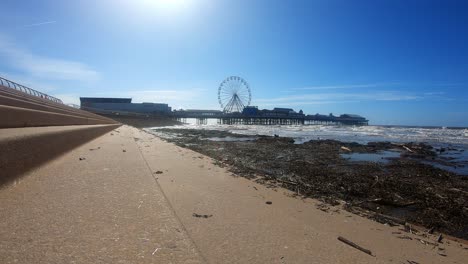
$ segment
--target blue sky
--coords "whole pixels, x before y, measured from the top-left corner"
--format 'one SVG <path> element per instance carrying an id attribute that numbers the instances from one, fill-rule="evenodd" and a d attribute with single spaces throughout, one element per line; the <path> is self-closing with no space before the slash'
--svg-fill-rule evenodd
<path id="1" fill-rule="evenodd" d="M 335 114 L 354 113 L 368 117 L 373 124 L 468 126 L 468 1 L 386 1 L 310 0 L 306 1 L 254 0 L 126 0 L 75 1 L 45 0 L 26 1 L 20 0 L 1 0 L 0 7 L 0 75 L 39 90 L 61 98 L 66 102 L 78 104 L 80 96 L 108 96 L 131 97 L 137 102 L 165 102 L 176 108 L 195 108 L 218 109 L 217 88 L 224 78 L 231 75 L 241 76 L 248 81 L 252 90 L 252 104 L 262 108 L 289 107 L 309 113 Z"/>

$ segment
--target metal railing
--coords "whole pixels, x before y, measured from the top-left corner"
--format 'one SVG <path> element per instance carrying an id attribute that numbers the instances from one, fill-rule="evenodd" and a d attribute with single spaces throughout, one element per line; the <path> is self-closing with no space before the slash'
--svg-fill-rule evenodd
<path id="1" fill-rule="evenodd" d="M 62 100 L 59 99 L 54 97 L 40 92 L 30 88 L 14 82 L 1 77 L 0 78 L 0 85 L 6 87 L 20 91 L 25 93 L 31 95 L 58 103 L 63 104 Z"/>

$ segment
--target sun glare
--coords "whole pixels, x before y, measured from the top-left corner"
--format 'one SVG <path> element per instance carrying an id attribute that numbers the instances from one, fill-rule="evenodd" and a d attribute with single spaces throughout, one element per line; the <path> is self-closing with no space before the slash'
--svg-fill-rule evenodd
<path id="1" fill-rule="evenodd" d="M 182 11 L 184 9 L 188 8 L 194 0 L 140 0 L 146 8 L 154 8 L 161 11 L 174 12 Z"/>

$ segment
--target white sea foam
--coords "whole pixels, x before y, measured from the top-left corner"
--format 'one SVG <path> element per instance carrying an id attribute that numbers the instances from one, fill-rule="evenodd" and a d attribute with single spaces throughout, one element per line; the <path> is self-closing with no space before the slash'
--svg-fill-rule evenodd
<path id="1" fill-rule="evenodd" d="M 204 125 L 197 125 L 195 121 L 188 119 L 188 124 L 172 127 L 170 128 L 197 129 L 209 129 L 227 131 L 238 134 L 253 135 L 275 135 L 294 138 L 298 144 L 304 142 L 314 139 L 332 139 L 349 142 L 365 143 L 375 141 L 408 142 L 425 142 L 436 146 L 450 144 L 460 145 L 464 148 L 468 148 L 468 130 L 464 129 L 436 128 L 405 127 L 367 126 L 336 126 L 316 125 L 294 126 L 284 126 L 276 125 L 270 126 L 248 125 L 220 125 L 213 119 L 209 119 L 208 124 Z"/>

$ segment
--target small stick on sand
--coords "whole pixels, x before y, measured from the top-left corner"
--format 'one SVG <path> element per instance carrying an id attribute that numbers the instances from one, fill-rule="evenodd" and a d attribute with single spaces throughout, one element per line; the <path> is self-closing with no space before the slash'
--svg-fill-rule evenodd
<path id="1" fill-rule="evenodd" d="M 349 147 L 341 146 L 341 150 L 345 150 L 346 151 L 351 152 L 351 149 L 347 148 Z"/>
<path id="2" fill-rule="evenodd" d="M 369 255 L 373 256 L 371 251 L 360 246 L 340 236 L 339 235 L 338 240 L 344 243 L 361 251 Z"/>
<path id="3" fill-rule="evenodd" d="M 413 153 L 415 152 L 406 146 L 404 144 L 402 147 L 406 150 L 412 153 Z"/>
<path id="4" fill-rule="evenodd" d="M 156 255 L 154 254 L 161 248 L 157 248 L 153 251 L 152 255 Z"/>
<path id="5" fill-rule="evenodd" d="M 299 183 L 295 182 L 289 181 L 284 180 L 276 179 L 277 181 L 287 184 L 296 185 Z"/>

